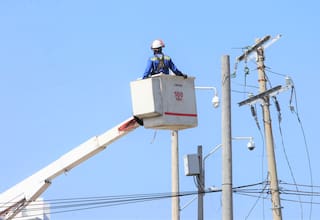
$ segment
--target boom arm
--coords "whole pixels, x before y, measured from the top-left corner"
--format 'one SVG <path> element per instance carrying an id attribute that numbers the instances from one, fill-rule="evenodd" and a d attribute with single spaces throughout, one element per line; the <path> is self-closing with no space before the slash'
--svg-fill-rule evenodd
<path id="1" fill-rule="evenodd" d="M 52 180 L 56 177 L 70 170 L 106 148 L 109 145 L 118 139 L 140 126 L 139 125 L 135 118 L 131 117 L 120 124 L 100 135 L 91 138 L 82 144 L 65 154 L 55 161 L 24 180 L 6 191 L 0 195 L 0 219 L 12 219 L 24 208 L 39 197 L 50 185 Z"/>

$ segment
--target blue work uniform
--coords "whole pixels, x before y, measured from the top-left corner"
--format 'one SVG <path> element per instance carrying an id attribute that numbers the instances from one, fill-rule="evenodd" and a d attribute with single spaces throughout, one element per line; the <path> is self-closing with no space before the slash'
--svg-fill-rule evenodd
<path id="1" fill-rule="evenodd" d="M 147 66 L 143 75 L 143 79 L 150 77 L 152 75 L 158 74 L 160 73 L 169 74 L 169 69 L 176 75 L 180 76 L 184 76 L 184 75 L 174 64 L 170 57 L 166 55 L 162 54 L 155 54 L 155 55 L 149 58 L 147 64 Z M 161 67 L 161 63 L 162 61 L 163 65 Z"/>

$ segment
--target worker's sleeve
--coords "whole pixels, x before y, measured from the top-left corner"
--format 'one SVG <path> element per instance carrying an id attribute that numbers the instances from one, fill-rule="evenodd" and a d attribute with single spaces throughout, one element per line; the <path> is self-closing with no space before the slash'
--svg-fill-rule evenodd
<path id="1" fill-rule="evenodd" d="M 152 71 L 153 67 L 151 59 L 148 59 L 147 65 L 145 71 L 143 75 L 143 79 L 148 78 Z"/>
<path id="2" fill-rule="evenodd" d="M 174 71 L 175 75 L 181 76 L 185 76 L 184 75 L 175 65 L 172 60 L 171 58 L 169 61 L 169 67 L 172 71 L 173 73 Z"/>

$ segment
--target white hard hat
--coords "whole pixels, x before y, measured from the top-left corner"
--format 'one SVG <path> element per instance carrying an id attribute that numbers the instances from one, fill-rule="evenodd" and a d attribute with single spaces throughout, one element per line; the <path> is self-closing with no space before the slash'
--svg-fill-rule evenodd
<path id="1" fill-rule="evenodd" d="M 151 45 L 151 49 L 154 49 L 161 48 L 165 47 L 165 45 L 163 41 L 159 39 L 155 40 L 154 40 Z"/>

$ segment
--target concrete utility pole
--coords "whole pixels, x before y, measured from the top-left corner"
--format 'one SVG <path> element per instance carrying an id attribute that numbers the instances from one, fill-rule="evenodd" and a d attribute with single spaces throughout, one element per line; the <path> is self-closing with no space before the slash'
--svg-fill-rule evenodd
<path id="1" fill-rule="evenodd" d="M 229 55 L 222 56 L 222 120 L 222 180 L 222 220 L 233 220 L 233 211 L 232 178 L 232 145 L 231 122 L 231 97 L 230 92 L 231 94 L 230 79 L 230 64 Z"/>
<path id="2" fill-rule="evenodd" d="M 269 108 L 270 103 L 269 96 L 265 96 L 264 101 L 262 106 L 263 110 L 263 119 L 265 132 L 268 167 L 270 179 L 270 186 L 272 206 L 273 218 L 275 220 L 282 220 L 281 205 L 277 174 L 276 161 L 274 149 L 274 144 L 271 124 L 271 120 Z M 260 90 L 260 94 L 266 91 L 266 82 L 264 60 L 264 51 L 263 47 L 260 47 L 256 50 L 257 54 L 257 61 L 259 78 L 258 78 Z"/>
<path id="3" fill-rule="evenodd" d="M 178 131 L 174 129 L 171 133 L 171 140 L 172 150 L 171 154 L 172 160 L 171 158 L 172 166 L 172 220 L 180 220 L 180 206 L 179 187 L 179 159 L 178 140 Z"/>

